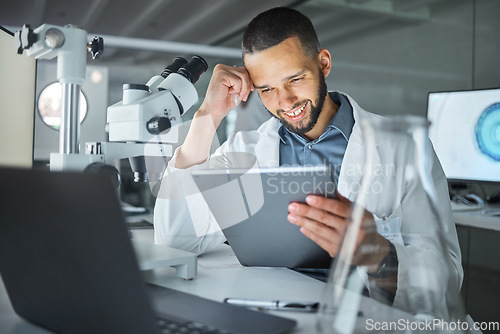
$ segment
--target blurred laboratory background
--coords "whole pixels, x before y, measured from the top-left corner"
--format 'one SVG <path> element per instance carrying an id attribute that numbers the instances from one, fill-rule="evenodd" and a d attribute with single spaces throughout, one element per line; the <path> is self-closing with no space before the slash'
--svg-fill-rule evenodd
<path id="1" fill-rule="evenodd" d="M 495 0 L 187 0 L 3 0 L 0 5 L 0 25 L 12 31 L 19 30 L 25 23 L 34 28 L 46 23 L 63 26 L 71 23 L 87 31 L 89 38 L 102 35 L 105 49 L 99 60 L 87 55 L 87 78 L 82 88 L 82 105 L 81 142 L 106 140 L 106 108 L 122 99 L 122 86 L 127 83 L 145 83 L 153 76 L 158 74 L 179 55 L 188 59 L 196 53 L 207 60 L 209 68 L 196 84 L 200 99 L 182 118 L 188 122 L 203 99 L 214 66 L 219 63 L 242 66 L 240 47 L 244 28 L 255 15 L 274 6 L 288 6 L 299 10 L 311 19 L 317 31 L 321 46 L 331 52 L 333 60 L 332 72 L 327 79 L 328 89 L 348 93 L 366 110 L 380 114 L 412 114 L 427 116 L 429 92 L 481 90 L 500 87 L 500 1 Z M 465 267 L 476 266 L 477 270 L 466 270 L 464 293 L 469 313 L 478 321 L 491 319 L 498 310 L 498 293 L 492 295 L 489 286 L 498 292 L 499 263 L 499 245 L 500 235 L 459 227 Z M 50 152 L 58 152 L 58 129 L 51 122 L 50 89 L 56 81 L 56 60 L 37 60 L 34 148 L 34 165 L 43 167 L 47 164 Z M 230 114 L 217 132 L 220 144 L 235 130 L 254 128 L 269 116 L 261 105 L 258 96 L 252 96 L 249 102 Z M 154 204 L 154 196 L 147 185 L 134 182 L 125 159 L 118 166 L 122 176 L 121 199 L 135 206 L 151 208 Z M 499 182 L 467 182 L 466 186 L 486 198 L 498 197 Z M 260 113 L 247 114 L 248 104 L 256 105 Z M 14 51 L 2 49 L 2 53 Z"/>

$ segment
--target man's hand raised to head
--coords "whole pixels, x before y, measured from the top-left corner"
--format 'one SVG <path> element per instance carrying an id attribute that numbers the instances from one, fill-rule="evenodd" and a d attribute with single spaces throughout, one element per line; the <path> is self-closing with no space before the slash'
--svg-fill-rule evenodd
<path id="1" fill-rule="evenodd" d="M 254 88 L 247 70 L 243 67 L 230 66 L 218 64 L 214 69 L 206 94 L 205 98 L 199 110 L 195 113 L 187 136 L 177 155 L 174 167 L 183 169 L 204 162 L 208 157 L 212 140 L 215 133 L 222 120 L 237 104 L 235 96 L 238 101 L 246 101 L 250 93 Z"/>
<path id="2" fill-rule="evenodd" d="M 246 101 L 250 93 L 254 88 L 247 70 L 243 67 L 229 66 L 218 63 L 214 69 L 207 91 L 206 96 L 198 112 L 202 115 L 211 114 L 214 120 L 214 123 L 217 127 L 225 116 L 229 113 L 229 111 L 235 108 L 237 104 L 235 100 L 240 101 Z"/>

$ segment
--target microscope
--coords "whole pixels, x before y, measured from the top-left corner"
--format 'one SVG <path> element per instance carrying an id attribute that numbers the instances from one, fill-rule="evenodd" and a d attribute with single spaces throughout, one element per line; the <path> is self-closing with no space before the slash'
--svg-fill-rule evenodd
<path id="1" fill-rule="evenodd" d="M 166 158 L 172 156 L 172 144 L 178 142 L 178 126 L 181 121 L 181 115 L 191 107 L 198 99 L 198 95 L 193 83 L 198 81 L 201 74 L 209 68 L 206 62 L 201 56 L 193 56 L 189 62 L 179 56 L 159 74 L 153 77 L 145 84 L 123 84 L 123 100 L 107 108 L 107 131 L 109 135 L 109 142 L 86 144 L 86 154 L 89 155 L 102 157 L 103 161 L 98 162 L 106 164 L 114 160 L 125 158 L 129 158 L 135 182 L 152 182 L 159 181 L 166 165 Z M 160 159 L 160 163 L 154 163 L 155 157 Z"/>
<path id="2" fill-rule="evenodd" d="M 45 24 L 33 30 L 29 25 L 24 25 L 22 29 L 15 33 L 17 52 L 21 55 L 25 50 L 27 55 L 40 59 L 52 59 L 57 57 L 57 77 L 62 86 L 61 120 L 59 152 L 50 154 L 50 170 L 55 171 L 69 170 L 78 171 L 108 169 L 113 161 L 128 158 L 136 181 L 148 181 L 152 182 L 160 180 L 166 164 L 164 159 L 172 156 L 172 144 L 178 141 L 178 125 L 181 121 L 181 115 L 191 107 L 199 98 L 194 86 L 201 74 L 208 69 L 208 64 L 201 56 L 193 56 L 189 62 L 179 56 L 158 75 L 154 76 L 145 84 L 123 84 L 123 100 L 108 107 L 106 130 L 109 135 L 109 142 L 86 143 L 84 153 L 80 153 L 79 140 L 80 127 L 79 118 L 79 97 L 86 70 L 86 52 L 89 51 L 95 60 L 102 54 L 104 45 L 102 38 L 98 37 L 87 43 L 87 34 L 84 30 L 71 26 L 61 27 Z M 147 164 L 148 157 L 161 159 L 161 164 Z"/>

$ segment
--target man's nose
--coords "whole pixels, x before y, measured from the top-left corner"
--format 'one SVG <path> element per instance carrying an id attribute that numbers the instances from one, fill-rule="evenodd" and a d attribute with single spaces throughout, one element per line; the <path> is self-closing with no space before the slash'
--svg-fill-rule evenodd
<path id="1" fill-rule="evenodd" d="M 298 99 L 296 95 L 292 90 L 288 89 L 282 89 L 279 93 L 279 100 L 280 108 L 284 111 L 286 112 L 291 110 L 298 101 Z"/>

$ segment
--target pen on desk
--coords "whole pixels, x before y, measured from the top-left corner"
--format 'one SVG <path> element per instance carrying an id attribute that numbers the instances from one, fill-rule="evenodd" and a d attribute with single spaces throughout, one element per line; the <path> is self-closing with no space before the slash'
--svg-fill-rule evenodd
<path id="1" fill-rule="evenodd" d="M 224 299 L 225 303 L 244 307 L 271 310 L 295 311 L 298 312 L 316 312 L 318 308 L 319 304 L 318 302 L 296 301 L 265 300 L 246 299 L 236 298 L 228 298 Z"/>

